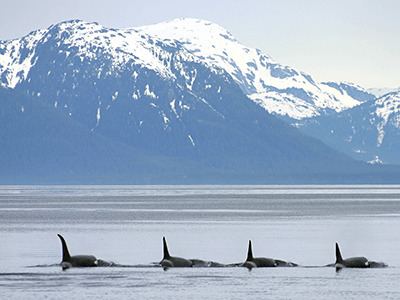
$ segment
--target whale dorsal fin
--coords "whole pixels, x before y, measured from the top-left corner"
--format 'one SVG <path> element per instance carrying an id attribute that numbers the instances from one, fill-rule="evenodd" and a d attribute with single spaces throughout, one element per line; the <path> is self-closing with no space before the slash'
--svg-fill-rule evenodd
<path id="1" fill-rule="evenodd" d="M 57 234 L 61 241 L 62 245 L 62 261 L 65 262 L 69 262 L 71 258 L 66 242 L 64 238 L 59 234 Z"/>
<path id="2" fill-rule="evenodd" d="M 253 260 L 252 244 L 251 240 L 249 240 L 248 248 L 248 252 L 246 261 L 250 261 Z"/>
<path id="3" fill-rule="evenodd" d="M 168 249 L 167 243 L 165 237 L 163 237 L 163 259 L 167 259 L 171 257 L 170 256 Z"/>
<path id="4" fill-rule="evenodd" d="M 340 263 L 344 261 L 343 260 L 340 250 L 338 243 L 336 241 L 336 263 Z"/>

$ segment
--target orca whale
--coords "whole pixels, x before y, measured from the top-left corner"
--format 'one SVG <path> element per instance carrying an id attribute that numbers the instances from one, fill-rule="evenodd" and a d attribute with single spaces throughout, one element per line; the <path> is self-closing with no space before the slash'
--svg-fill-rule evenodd
<path id="1" fill-rule="evenodd" d="M 365 257 L 353 257 L 345 259 L 343 259 L 338 243 L 336 242 L 335 248 L 336 256 L 336 261 L 334 265 L 336 269 L 336 271 L 339 271 L 344 268 L 380 268 L 387 267 L 386 263 L 370 261 Z"/>
<path id="2" fill-rule="evenodd" d="M 174 257 L 169 254 L 167 243 L 165 237 L 163 237 L 163 258 L 160 263 L 164 270 L 167 270 L 168 268 L 177 267 L 181 267 L 179 268 L 186 267 L 191 267 L 193 266 L 193 262 L 191 260 L 179 257 Z"/>
<path id="3" fill-rule="evenodd" d="M 345 267 L 348 268 L 368 268 L 370 267 L 368 259 L 364 257 L 350 257 L 352 258 L 343 259 L 338 243 L 336 243 L 336 250 L 335 248 L 336 256 L 336 260 L 335 264 L 336 270 L 339 270 Z"/>
<path id="4" fill-rule="evenodd" d="M 62 249 L 62 259 L 61 266 L 63 270 L 65 270 L 72 267 L 91 267 L 106 266 L 110 266 L 112 263 L 97 259 L 95 256 L 91 255 L 77 255 L 71 256 L 68 249 L 66 242 L 63 236 L 59 234 L 56 235 L 61 239 Z"/>
<path id="5" fill-rule="evenodd" d="M 259 257 L 254 257 L 253 254 L 252 248 L 252 244 L 251 240 L 249 240 L 247 257 L 245 262 L 241 265 L 251 270 L 252 268 L 271 267 L 294 267 L 298 265 L 293 263 L 271 258 Z"/>

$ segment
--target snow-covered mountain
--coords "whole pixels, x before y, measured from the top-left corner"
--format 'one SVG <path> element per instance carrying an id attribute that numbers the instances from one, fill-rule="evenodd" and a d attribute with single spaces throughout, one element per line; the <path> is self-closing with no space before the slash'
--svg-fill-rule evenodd
<path id="1" fill-rule="evenodd" d="M 191 19 L 180 19 L 169 23 L 132 29 L 109 29 L 95 23 L 68 21 L 31 33 L 22 39 L 0 42 L 0 141 L 0 182 L 53 183 L 57 182 L 180 183 L 354 182 L 377 181 L 386 182 L 394 177 L 388 175 L 386 167 L 372 166 L 357 162 L 333 150 L 317 140 L 304 135 L 299 131 L 266 111 L 247 96 L 266 92 L 271 86 L 262 86 L 263 76 L 267 76 L 293 97 L 300 91 L 290 85 L 300 84 L 304 89 L 304 97 L 312 95 L 307 86 L 318 94 L 319 100 L 309 100 L 315 114 L 323 110 L 316 103 L 339 110 L 355 103 L 352 86 L 341 84 L 318 84 L 303 73 L 282 74 L 290 68 L 280 66 L 256 50 L 242 46 L 227 32 L 215 24 Z M 348 95 L 354 100 L 329 102 L 322 89 Z M 210 43 L 206 36 L 214 38 L 216 45 L 206 44 L 200 47 L 200 41 Z M 194 39 L 192 43 L 184 39 L 183 32 Z M 167 36 L 168 33 L 182 36 Z"/>
<path id="2" fill-rule="evenodd" d="M 327 116 L 323 116 L 305 121 L 305 124 L 301 128 L 304 132 L 322 140 L 337 149 L 354 157 L 371 163 L 400 164 L 400 91 L 387 94 L 373 101 L 368 102 L 349 110 Z"/>
<path id="3" fill-rule="evenodd" d="M 211 22 L 194 19 L 183 18 L 154 25 L 128 29 L 109 29 L 98 24 L 79 21 L 69 21 L 52 26 L 46 30 L 38 30 L 21 39 L 0 42 L 0 86 L 12 88 L 28 80 L 28 75 L 38 58 L 36 53 L 47 41 L 57 39 L 57 43 L 53 47 L 58 49 L 67 60 L 70 54 L 74 53 L 75 59 L 86 60 L 105 56 L 109 57 L 111 62 L 108 69 L 102 68 L 97 70 L 99 78 L 107 73 L 125 69 L 127 63 L 134 63 L 155 72 L 165 79 L 175 78 L 173 60 L 180 59 L 204 65 L 215 73 L 225 72 L 235 81 L 246 95 L 269 112 L 295 119 L 301 119 L 319 115 L 323 112 L 332 110 L 338 112 L 358 105 L 371 99 L 372 95 L 357 85 L 345 83 L 321 83 L 315 80 L 308 74 L 280 64 L 259 50 L 247 47 L 238 42 L 227 30 Z M 190 89 L 196 79 L 196 73 L 186 74 L 182 71 L 185 86 Z"/>
<path id="4" fill-rule="evenodd" d="M 263 54 L 260 50 L 247 47 L 238 42 L 228 31 L 218 25 L 205 21 L 193 19 L 179 19 L 168 22 L 139 28 L 152 36 L 165 40 L 178 40 L 182 42 L 187 50 L 209 66 L 225 70 L 239 85 L 246 95 L 270 112 L 296 119 L 300 119 L 318 115 L 325 110 L 341 111 L 353 107 L 371 99 L 371 95 L 361 87 L 348 83 L 320 83 L 316 81 L 308 74 L 280 64 L 274 61 L 270 56 Z"/>

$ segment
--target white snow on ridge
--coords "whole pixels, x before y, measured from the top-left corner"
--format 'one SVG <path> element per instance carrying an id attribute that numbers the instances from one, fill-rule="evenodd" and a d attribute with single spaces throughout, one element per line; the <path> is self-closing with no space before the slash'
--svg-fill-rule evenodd
<path id="1" fill-rule="evenodd" d="M 390 121 L 393 126 L 400 129 L 400 92 L 395 93 L 391 93 L 384 96 L 376 100 L 376 114 L 380 120 L 377 126 L 378 135 L 377 140 L 377 146 L 380 146 L 383 142 L 385 134 L 385 128 Z"/>
<path id="2" fill-rule="evenodd" d="M 353 98 L 344 92 L 320 83 L 315 82 L 309 75 L 291 68 L 277 64 L 272 58 L 255 49 L 246 47 L 238 42 L 231 34 L 219 25 L 204 20 L 181 18 L 167 22 L 136 28 L 143 32 L 164 41 L 173 40 L 181 42 L 188 51 L 210 67 L 222 69 L 229 73 L 247 95 L 264 107 L 267 111 L 287 115 L 296 119 L 318 115 L 320 109 L 331 109 L 339 111 L 359 105 L 360 101 Z M 297 97 L 290 93 L 291 89 L 304 90 L 308 96 L 308 100 Z M 290 103 L 282 103 L 288 99 Z M 271 92 L 271 87 L 276 91 Z"/>
<path id="3" fill-rule="evenodd" d="M 305 101 L 300 100 L 296 98 L 292 95 L 284 93 L 272 92 L 268 92 L 260 94 L 253 94 L 248 97 L 257 103 L 265 109 L 271 113 L 275 113 L 281 115 L 286 115 L 292 118 L 296 119 L 300 119 L 304 118 L 311 117 L 318 114 L 317 109 L 311 104 Z"/>
<path id="4" fill-rule="evenodd" d="M 80 21 L 64 22 L 59 24 L 60 30 L 60 35 L 65 32 L 70 32 L 69 36 L 64 41 L 64 43 L 78 48 L 78 53 L 85 57 L 96 59 L 96 52 L 92 50 L 98 48 L 105 50 L 113 58 L 116 68 L 121 67 L 131 59 L 134 60 L 166 77 L 168 77 L 172 75 L 168 68 L 163 64 L 162 59 L 168 59 L 169 53 L 165 52 L 158 46 L 151 42 L 149 36 L 135 29 L 108 29 L 96 23 L 91 23 Z"/>
<path id="5" fill-rule="evenodd" d="M 6 82 L 0 82 L 1 85 L 14 88 L 21 80 L 25 79 L 34 61 L 35 47 L 42 36 L 52 29 L 57 28 L 59 43 L 68 46 L 82 58 L 95 59 L 99 49 L 108 54 L 112 59 L 115 70 L 123 68 L 127 62 L 132 61 L 156 72 L 165 78 L 174 78 L 171 64 L 172 56 L 179 57 L 175 62 L 174 67 L 179 67 L 180 59 L 184 61 L 194 61 L 204 64 L 215 72 L 227 72 L 238 84 L 246 95 L 270 112 L 285 115 L 297 119 L 318 115 L 322 109 L 331 109 L 340 111 L 357 105 L 361 102 L 353 98 L 343 91 L 315 81 L 307 74 L 277 63 L 270 57 L 257 49 L 247 47 L 238 42 L 228 31 L 216 24 L 202 20 L 187 18 L 181 18 L 167 22 L 146 26 L 128 29 L 114 29 L 106 28 L 96 23 L 90 23 L 82 21 L 68 21 L 52 26 L 47 30 L 38 31 L 29 35 L 22 39 L 5 42 L 0 42 L 0 50 L 5 49 L 0 56 L 0 74 L 5 73 Z M 191 90 L 197 74 L 188 74 L 181 68 L 181 75 L 185 77 L 187 88 Z M 22 62 L 18 62 L 21 55 L 20 47 L 24 43 L 31 53 Z M 147 89 L 145 95 L 156 98 L 155 93 Z M 135 80 L 138 75 L 135 71 L 132 76 Z M 169 46 L 171 50 L 167 50 L 162 46 Z M 136 99 L 137 95 L 133 93 L 132 98 Z"/>
<path id="6" fill-rule="evenodd" d="M 395 114 L 399 114 L 400 112 L 400 92 L 396 93 L 392 93 L 380 98 L 376 100 L 377 110 L 376 108 L 376 113 L 379 117 L 387 122 L 392 115 Z"/>
<path id="7" fill-rule="evenodd" d="M 3 83 L 0 79 L 0 86 L 11 88 L 15 88 L 18 83 L 26 79 L 31 67 L 35 64 L 34 57 L 35 47 L 44 36 L 46 30 L 37 30 L 20 39 L 5 41 L 0 41 L 0 74 L 5 74 L 5 80 Z M 24 57 L 22 56 L 22 52 L 27 52 Z"/>
<path id="8" fill-rule="evenodd" d="M 34 60 L 35 48 L 39 42 L 44 42 L 42 39 L 49 31 L 58 25 L 58 47 L 62 44 L 76 49 L 82 61 L 84 57 L 91 59 L 96 59 L 97 49 L 101 49 L 111 57 L 114 63 L 114 69 L 122 68 L 129 60 L 133 60 L 139 64 L 157 72 L 164 77 L 173 77 L 167 62 L 171 59 L 171 54 L 163 50 L 153 42 L 149 36 L 134 29 L 108 29 L 96 23 L 91 23 L 80 21 L 68 21 L 52 26 L 46 30 L 39 30 L 31 33 L 21 39 L 17 39 L 8 41 L 0 41 L 0 74 L 5 74 L 5 80 L 0 81 L 0 86 L 14 88 L 22 80 L 26 79 L 28 73 L 35 62 Z M 65 52 L 67 58 L 70 55 L 70 51 L 60 50 Z M 21 61 L 25 51 L 28 51 L 28 55 Z M 99 69 L 98 78 L 101 73 Z M 137 76 L 137 73 L 132 75 Z"/>
<path id="9" fill-rule="evenodd" d="M 325 92 L 328 97 L 330 98 L 329 105 L 326 103 L 318 105 L 320 107 L 326 107 L 339 111 L 343 110 L 345 108 L 351 108 L 360 104 L 360 101 L 357 100 L 350 96 L 346 91 L 337 89 L 329 86 L 325 84 L 321 84 L 321 88 L 323 92 Z M 366 90 L 359 86 L 355 85 L 351 83 L 346 83 L 347 85 L 351 85 L 357 88 L 358 90 L 367 92 L 366 91 Z"/>

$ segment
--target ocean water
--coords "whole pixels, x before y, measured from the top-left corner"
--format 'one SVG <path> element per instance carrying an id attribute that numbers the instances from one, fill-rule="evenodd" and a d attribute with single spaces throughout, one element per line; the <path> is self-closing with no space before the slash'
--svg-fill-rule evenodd
<path id="1" fill-rule="evenodd" d="M 0 299 L 245 299 L 400 299 L 400 186 L 0 186 Z M 246 257 L 248 240 L 252 239 L 254 255 L 282 259 L 300 264 L 298 268 L 269 268 L 248 270 L 240 267 L 170 269 L 166 271 L 156 265 L 162 258 L 162 236 L 167 238 L 171 255 L 215 261 L 226 264 L 243 262 Z M 70 269 L 63 272 L 58 264 L 61 259 L 61 245 L 56 233 L 61 233 L 67 241 L 71 254 L 92 254 L 99 258 L 120 264 L 114 267 Z M 340 242 L 343 257 L 365 256 L 372 260 L 385 262 L 390 266 L 383 269 L 345 269 L 337 273 L 334 268 L 324 266 L 334 262 L 334 244 Z"/>

